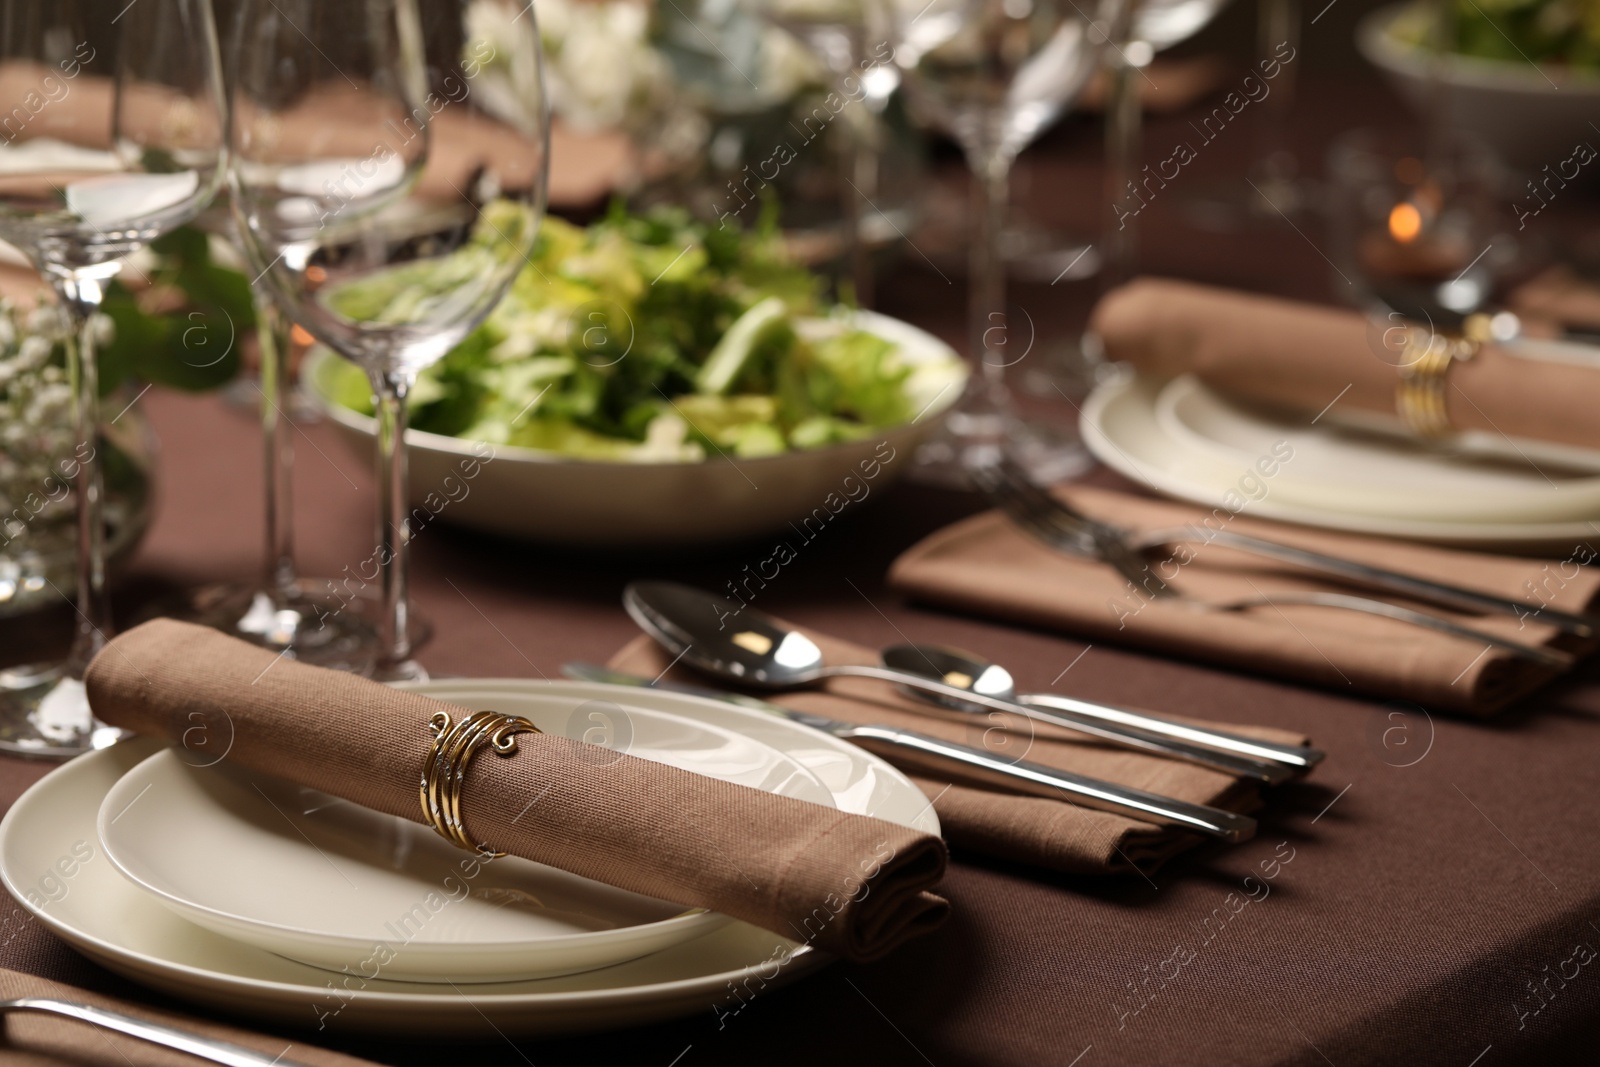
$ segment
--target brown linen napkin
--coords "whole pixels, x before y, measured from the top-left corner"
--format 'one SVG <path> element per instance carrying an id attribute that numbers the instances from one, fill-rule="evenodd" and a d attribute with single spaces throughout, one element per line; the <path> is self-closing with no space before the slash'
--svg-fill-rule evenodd
<path id="1" fill-rule="evenodd" d="M 0 1061 L 11 1067 L 194 1067 L 203 1062 L 189 1055 L 77 1021 L 38 1013 L 10 1013 L 4 1020 L 4 1035 L 0 1042 Z M 87 1004 L 246 1048 L 306 1067 L 371 1067 L 371 1061 L 183 1015 L 159 1011 L 10 970 L 0 969 L 0 998 L 42 997 Z"/>
<path id="2" fill-rule="evenodd" d="M 1410 624 L 1341 609 L 1286 604 L 1226 612 L 1205 610 L 1181 601 L 1140 596 L 1109 566 L 1052 550 L 1020 531 L 999 512 L 985 512 L 938 531 L 904 553 L 891 568 L 890 584 L 925 601 L 1104 641 L 1118 642 L 1262 673 L 1477 715 L 1491 714 L 1550 680 L 1554 672 L 1497 650 Z M 1202 523 L 1529 602 L 1533 613 L 1541 601 L 1555 611 L 1583 612 L 1600 590 L 1600 573 L 1577 562 L 1595 559 L 1596 550 L 1584 544 L 1573 559 L 1547 563 L 1300 529 L 1198 508 L 1072 485 L 1054 491 L 1087 515 L 1137 530 Z M 1152 557 L 1155 573 L 1184 595 L 1215 603 L 1250 597 L 1321 591 L 1353 592 L 1302 570 L 1213 545 L 1188 545 L 1191 562 L 1181 566 Z M 1418 608 L 1509 640 L 1588 652 L 1595 642 L 1575 640 L 1530 617 L 1454 615 L 1446 609 L 1415 603 Z"/>
<path id="3" fill-rule="evenodd" d="M 593 746 L 544 734 L 526 734 L 510 758 L 482 752 L 470 763 L 463 790 L 465 825 L 499 849 L 603 882 L 686 905 L 709 908 L 854 960 L 875 958 L 942 921 L 949 905 L 927 891 L 942 877 L 947 856 L 939 839 L 894 824 L 776 795 L 610 751 L 598 760 Z M 429 718 L 441 710 L 460 716 L 460 708 L 343 673 L 305 666 L 203 627 L 158 618 L 116 638 L 93 661 L 85 678 L 91 706 L 102 721 L 177 744 L 195 724 L 225 713 L 234 737 L 227 758 L 240 766 L 284 777 L 382 812 L 422 822 L 417 783 L 430 747 Z"/>
<path id="4" fill-rule="evenodd" d="M 1549 268 L 1515 289 L 1507 298 L 1508 305 L 1522 320 L 1524 331 L 1544 336 L 1559 337 L 1565 328 L 1592 333 L 1600 329 L 1600 285 L 1565 265 L 1557 265 Z"/>
<path id="5" fill-rule="evenodd" d="M 1100 743 L 1049 725 L 1001 715 L 978 719 L 938 709 L 903 696 L 888 682 L 836 677 L 820 689 L 759 696 L 788 707 L 844 721 L 891 725 L 990 750 L 1006 758 L 1022 759 L 1188 801 L 1248 812 L 1261 806 L 1256 786 L 1213 770 Z M 945 838 L 956 848 L 1065 872 L 1091 874 L 1152 872 L 1170 857 L 1200 841 L 1195 835 L 1162 829 L 1118 815 L 1079 807 L 1069 802 L 1006 793 L 988 787 L 951 782 L 947 776 L 907 767 L 916 784 L 928 795 L 940 819 Z M 651 678 L 663 674 L 672 658 L 643 635 L 620 650 L 610 661 L 611 667 Z M 877 664 L 878 658 L 871 650 L 800 627 L 818 645 L 829 663 Z M 1282 743 L 1305 744 L 1305 737 L 1269 728 L 1228 727 L 1239 732 Z M 681 667 L 673 667 L 666 679 L 704 685 L 704 679 Z M 896 763 L 894 752 L 885 747 L 879 754 Z"/>
<path id="6" fill-rule="evenodd" d="M 1312 413 L 1320 413 L 1334 403 L 1390 414 L 1395 413 L 1396 355 L 1383 351 L 1382 332 L 1359 313 L 1175 281 L 1140 278 L 1106 295 L 1091 319 L 1111 359 L 1131 364 L 1146 376 L 1165 379 L 1192 372 L 1215 388 L 1251 400 Z M 1451 368 L 1446 406 L 1453 427 L 1600 448 L 1600 422 L 1593 415 L 1600 398 L 1600 367 L 1515 357 L 1492 345 L 1485 345 L 1472 360 Z"/>

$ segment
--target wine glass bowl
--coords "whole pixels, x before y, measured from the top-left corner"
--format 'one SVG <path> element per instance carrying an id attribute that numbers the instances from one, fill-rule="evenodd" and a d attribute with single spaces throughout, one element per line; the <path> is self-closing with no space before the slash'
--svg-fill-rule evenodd
<path id="1" fill-rule="evenodd" d="M 1483 309 L 1497 293 L 1503 272 L 1516 257 L 1515 245 L 1499 209 L 1503 180 L 1493 158 L 1479 147 L 1459 139 L 1437 136 L 1428 144 L 1358 129 L 1337 140 L 1329 153 L 1331 225 L 1330 252 L 1336 265 L 1338 288 L 1351 291 L 1356 303 L 1376 317 L 1398 317 L 1433 330 L 1458 333 L 1467 317 Z"/>
<path id="2" fill-rule="evenodd" d="M 113 742 L 121 732 L 95 722 L 82 685 L 83 673 L 112 630 L 105 576 L 104 484 L 96 449 L 99 388 L 91 320 L 122 258 L 202 212 L 220 181 L 226 127 L 218 47 L 209 0 L 139 0 L 106 23 L 107 8 L 86 0 L 13 0 L 0 21 L 0 237 L 23 251 L 48 282 L 73 326 L 64 344 L 73 397 L 72 424 L 80 461 L 72 483 L 79 538 L 73 645 L 65 661 L 15 672 L 27 681 L 0 691 L 0 749 L 57 758 Z"/>
<path id="3" fill-rule="evenodd" d="M 1145 45 L 1151 53 L 1159 52 L 1188 39 L 1209 23 L 1227 4 L 1229 0 L 1143 0 L 1134 7 L 1132 18 L 1131 41 Z"/>
<path id="4" fill-rule="evenodd" d="M 927 25 L 922 31 L 908 25 L 904 40 L 916 58 L 916 101 L 932 122 L 946 129 L 970 155 L 981 160 L 1014 157 L 1063 111 L 1093 76 L 1105 33 L 1073 5 L 1052 0 L 935 0 L 934 7 L 914 20 Z"/>
<path id="5" fill-rule="evenodd" d="M 426 677 L 412 655 L 406 550 L 411 536 L 404 448 L 405 404 L 417 372 L 441 358 L 482 322 L 528 263 L 545 203 L 549 125 L 534 9 L 508 0 L 377 0 L 361 5 L 329 5 L 310 0 L 247 0 L 240 15 L 235 79 L 231 88 L 232 146 L 230 189 L 246 252 L 259 272 L 257 283 L 276 307 L 320 342 L 366 370 L 379 417 L 379 519 L 376 547 L 363 555 L 381 566 L 384 597 L 381 650 L 375 674 L 383 680 Z"/>

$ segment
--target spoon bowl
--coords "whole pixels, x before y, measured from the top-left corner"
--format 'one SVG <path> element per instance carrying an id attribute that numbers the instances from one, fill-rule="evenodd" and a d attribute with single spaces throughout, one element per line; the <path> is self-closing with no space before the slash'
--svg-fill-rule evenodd
<path id="1" fill-rule="evenodd" d="M 694 669 L 735 680 L 753 687 L 778 690 L 808 686 L 826 676 L 821 648 L 802 634 L 737 601 L 728 600 L 679 583 L 650 581 L 629 583 L 623 594 L 624 609 L 644 631 Z"/>
<path id="2" fill-rule="evenodd" d="M 1016 687 L 1012 675 L 1000 665 L 986 662 L 973 654 L 953 647 L 924 644 L 901 644 L 886 649 L 881 656 L 886 667 L 936 678 L 949 686 L 1006 701 L 1016 701 Z M 985 709 L 972 701 L 931 694 L 901 686 L 908 694 L 957 711 L 982 713 Z"/>

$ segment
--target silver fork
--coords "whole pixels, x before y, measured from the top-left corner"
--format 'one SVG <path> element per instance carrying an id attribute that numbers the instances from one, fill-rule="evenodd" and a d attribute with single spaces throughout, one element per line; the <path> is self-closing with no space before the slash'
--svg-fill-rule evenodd
<path id="1" fill-rule="evenodd" d="M 1153 598 L 1171 598 L 1215 610 L 1237 611 L 1260 606 L 1308 605 L 1355 611 L 1398 620 L 1463 639 L 1479 642 L 1553 669 L 1566 669 L 1574 658 L 1565 652 L 1511 641 L 1429 613 L 1377 599 L 1341 593 L 1309 593 L 1248 597 L 1225 602 L 1203 602 L 1181 595 L 1151 570 L 1143 554 L 1153 548 L 1191 541 L 1221 544 L 1324 573 L 1455 607 L 1537 617 L 1566 631 L 1588 636 L 1600 622 L 1586 616 L 1574 616 L 1495 597 L 1227 531 L 1201 531 L 1191 526 L 1135 534 L 1083 515 L 1032 482 L 1014 465 L 1008 462 L 974 471 L 974 480 L 1019 527 L 1047 545 L 1072 555 L 1097 559 L 1114 567 L 1127 581 Z"/>
<path id="2" fill-rule="evenodd" d="M 51 998 L 30 998 L 0 1000 L 0 1015 L 22 1011 L 56 1015 L 84 1022 L 191 1055 L 197 1058 L 230 1067 L 298 1067 L 297 1063 L 281 1058 L 273 1059 L 255 1051 L 124 1014 L 76 1002 Z"/>

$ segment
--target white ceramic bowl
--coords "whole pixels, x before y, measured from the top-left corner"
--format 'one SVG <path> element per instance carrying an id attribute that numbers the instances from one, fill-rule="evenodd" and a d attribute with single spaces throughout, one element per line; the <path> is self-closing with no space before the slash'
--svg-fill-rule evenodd
<path id="1" fill-rule="evenodd" d="M 1457 128 L 1481 140 L 1509 164 L 1536 169 L 1566 160 L 1580 141 L 1595 143 L 1597 136 L 1589 123 L 1600 111 L 1600 72 L 1564 71 L 1523 62 L 1506 62 L 1459 55 L 1443 56 L 1439 71 L 1448 116 Z M 1381 8 L 1363 19 L 1356 34 L 1358 47 L 1367 60 L 1383 71 L 1395 88 L 1420 115 L 1428 110 L 1430 55 L 1393 36 L 1389 29 L 1409 4 Z"/>
<path id="2" fill-rule="evenodd" d="M 753 459 L 713 455 L 701 462 L 641 464 L 582 460 L 529 448 L 481 443 L 413 430 L 407 432 L 412 505 L 430 507 L 442 520 L 497 534 L 580 547 L 663 549 L 739 540 L 783 530 L 808 540 L 841 513 L 861 506 L 906 472 L 915 448 L 963 393 L 965 369 L 958 378 L 936 392 L 915 422 L 888 429 L 880 438 Z M 309 356 L 301 371 L 302 386 L 353 447 L 368 455 L 374 447 L 375 419 L 336 404 L 321 386 L 335 356 L 319 349 Z M 875 312 L 857 312 L 859 326 L 901 345 L 906 358 L 920 365 L 956 359 L 948 345 L 921 329 Z"/>

